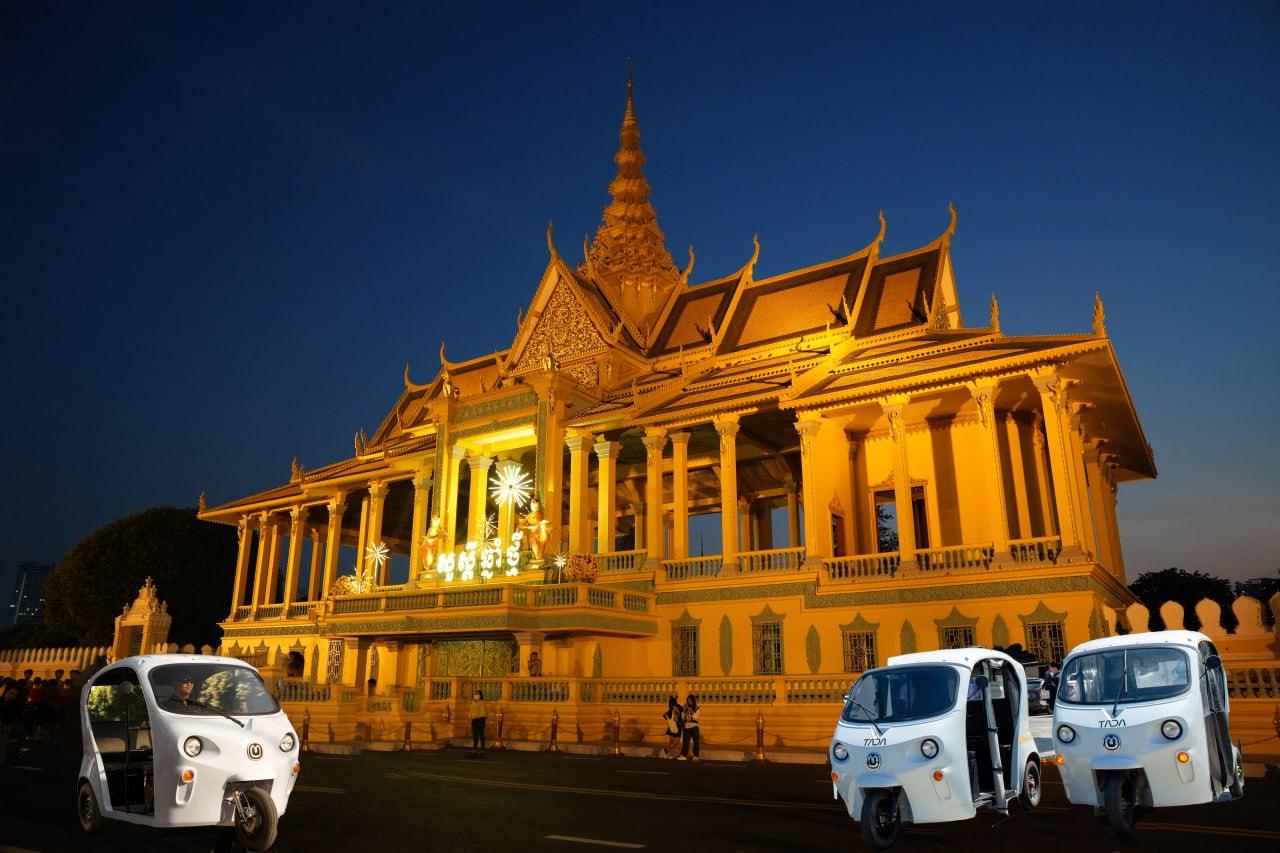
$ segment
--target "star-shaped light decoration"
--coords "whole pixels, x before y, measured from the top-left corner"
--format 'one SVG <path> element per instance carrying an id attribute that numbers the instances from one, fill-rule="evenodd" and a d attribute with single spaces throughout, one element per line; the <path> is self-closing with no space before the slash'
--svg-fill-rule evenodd
<path id="1" fill-rule="evenodd" d="M 531 499 L 533 481 L 530 475 L 520 468 L 514 465 L 499 468 L 491 488 L 491 496 L 498 505 L 514 505 L 522 508 Z"/>
<path id="2" fill-rule="evenodd" d="M 493 541 L 497 538 L 498 524 L 498 516 L 489 513 L 485 518 L 484 523 L 483 542 L 488 543 Z"/>
<path id="3" fill-rule="evenodd" d="M 384 542 L 377 542 L 369 545 L 366 549 L 366 564 L 374 568 L 380 572 L 389 557 L 389 550 Z"/>

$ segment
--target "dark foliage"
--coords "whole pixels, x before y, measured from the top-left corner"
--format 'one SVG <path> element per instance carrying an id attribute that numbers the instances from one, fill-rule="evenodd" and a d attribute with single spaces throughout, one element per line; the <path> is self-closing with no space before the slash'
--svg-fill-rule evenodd
<path id="1" fill-rule="evenodd" d="M 81 644 L 102 645 L 111 642 L 115 617 L 134 600 L 147 577 L 152 577 L 160 600 L 167 602 L 172 621 L 169 642 L 217 645 L 221 635 L 216 623 L 226 617 L 232 592 L 238 538 L 235 529 L 198 520 L 195 509 L 159 507 L 117 520 L 79 541 L 59 564 L 44 586 L 47 628 L 72 636 Z"/>
<path id="2" fill-rule="evenodd" d="M 899 538 L 896 529 L 890 525 L 892 517 L 886 505 L 879 504 L 875 506 L 878 546 L 878 553 L 887 553 L 899 551 Z"/>
<path id="3" fill-rule="evenodd" d="M 1194 610 L 1196 604 L 1207 597 L 1220 605 L 1222 626 L 1229 631 L 1233 631 L 1238 623 L 1231 606 L 1235 598 L 1231 585 L 1225 580 L 1200 572 L 1187 572 L 1176 567 L 1160 571 L 1140 574 L 1128 587 L 1150 612 L 1149 626 L 1150 630 L 1163 630 L 1165 626 L 1159 612 L 1159 606 L 1168 601 L 1178 602 L 1184 608 L 1184 626 L 1191 630 L 1200 630 L 1201 626 Z"/>
<path id="4" fill-rule="evenodd" d="M 0 649 L 66 648 L 80 645 L 76 637 L 55 631 L 43 624 L 19 624 L 0 631 Z"/>

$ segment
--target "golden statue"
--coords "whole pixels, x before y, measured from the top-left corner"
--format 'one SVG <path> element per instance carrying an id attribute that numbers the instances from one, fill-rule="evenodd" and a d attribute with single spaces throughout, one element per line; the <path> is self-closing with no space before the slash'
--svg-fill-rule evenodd
<path id="1" fill-rule="evenodd" d="M 424 572 L 432 570 L 438 555 L 441 535 L 441 518 L 437 515 L 433 517 L 429 528 L 419 548 L 419 553 L 422 559 L 422 564 Z"/>
<path id="2" fill-rule="evenodd" d="M 549 540 L 552 525 L 543 515 L 540 504 L 536 499 L 530 502 L 530 510 L 522 522 L 521 527 L 528 532 L 528 539 L 534 560 L 542 561 L 546 544 Z"/>

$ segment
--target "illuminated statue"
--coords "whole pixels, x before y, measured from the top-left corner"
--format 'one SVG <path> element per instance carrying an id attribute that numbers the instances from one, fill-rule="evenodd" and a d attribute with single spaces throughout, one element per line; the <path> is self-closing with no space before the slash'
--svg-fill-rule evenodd
<path id="1" fill-rule="evenodd" d="M 441 535 L 440 529 L 441 525 L 441 520 L 438 515 L 433 517 L 431 524 L 418 550 L 422 559 L 423 571 L 429 571 L 433 568 L 438 555 Z"/>
<path id="2" fill-rule="evenodd" d="M 539 501 L 535 500 L 530 502 L 530 512 L 525 516 L 521 528 L 528 531 L 528 538 L 534 559 L 539 561 L 543 559 L 546 544 L 549 540 L 552 524 L 543 517 Z"/>

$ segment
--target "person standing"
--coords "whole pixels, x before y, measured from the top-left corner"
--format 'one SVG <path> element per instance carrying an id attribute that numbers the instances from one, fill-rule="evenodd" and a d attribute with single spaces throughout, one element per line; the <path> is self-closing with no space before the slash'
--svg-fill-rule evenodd
<path id="1" fill-rule="evenodd" d="M 690 694 L 687 698 L 683 711 L 683 725 L 681 753 L 677 760 L 690 760 L 696 762 L 700 761 L 699 755 L 700 749 L 700 730 L 699 725 L 700 711 L 697 704 L 696 696 Z M 691 742 L 693 755 L 689 755 Z"/>
<path id="2" fill-rule="evenodd" d="M 486 749 L 485 730 L 487 723 L 487 707 L 481 691 L 475 690 L 470 706 L 470 712 L 473 742 L 472 755 L 478 755 L 482 751 Z"/>
<path id="3" fill-rule="evenodd" d="M 1054 710 L 1059 683 L 1059 668 L 1057 663 L 1053 662 L 1049 666 L 1044 679 L 1044 683 L 1049 692 L 1049 698 L 1048 702 L 1050 713 Z"/>
<path id="4" fill-rule="evenodd" d="M 681 742 L 682 728 L 682 713 L 680 704 L 675 696 L 669 697 L 667 712 L 662 716 L 666 722 L 666 730 L 668 738 L 668 743 L 663 752 L 663 758 L 675 759 Z"/>

